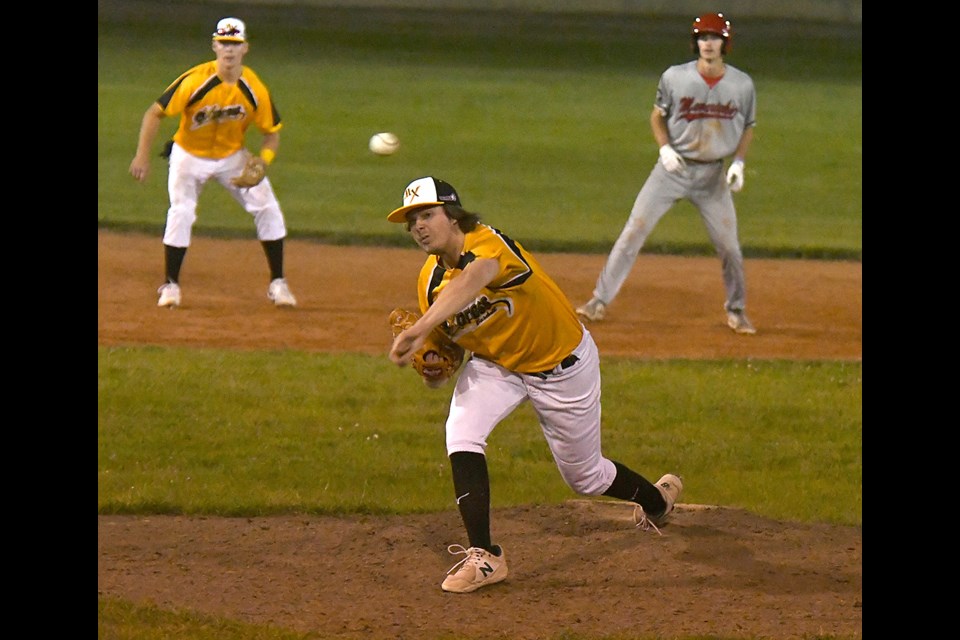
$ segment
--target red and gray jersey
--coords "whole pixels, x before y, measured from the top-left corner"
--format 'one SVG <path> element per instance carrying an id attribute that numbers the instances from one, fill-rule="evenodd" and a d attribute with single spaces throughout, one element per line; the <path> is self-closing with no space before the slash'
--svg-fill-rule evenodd
<path id="1" fill-rule="evenodd" d="M 660 77 L 655 104 L 666 118 L 671 146 L 684 158 L 702 162 L 710 162 L 723 159 L 734 153 L 746 128 L 755 126 L 756 96 L 754 84 L 749 75 L 728 64 L 722 78 L 712 86 L 700 75 L 695 61 L 669 67 Z"/>

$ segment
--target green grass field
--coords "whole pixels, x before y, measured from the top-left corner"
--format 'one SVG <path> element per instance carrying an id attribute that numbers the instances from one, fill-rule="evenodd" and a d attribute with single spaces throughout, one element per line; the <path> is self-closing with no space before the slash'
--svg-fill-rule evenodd
<path id="1" fill-rule="evenodd" d="M 473 14 L 468 18 L 420 12 L 286 9 L 250 6 L 251 50 L 246 60 L 267 81 L 284 118 L 280 155 L 270 171 L 293 236 L 343 243 L 406 244 L 406 236 L 384 220 L 411 179 L 435 173 L 457 186 L 466 205 L 494 224 L 503 224 L 530 249 L 607 252 L 619 233 L 637 193 L 658 155 L 647 123 L 659 75 L 667 65 L 690 59 L 686 20 L 632 17 Z M 737 196 L 741 239 L 746 256 L 862 258 L 862 110 L 860 28 L 743 21 L 729 62 L 753 74 L 758 92 L 758 128 L 747 164 L 745 189 Z M 212 57 L 208 38 L 221 6 L 186 5 L 175 10 L 147 4 L 133 19 L 101 11 L 98 36 L 98 224 L 161 233 L 166 211 L 165 163 L 158 158 L 147 184 L 135 183 L 127 173 L 143 111 L 183 69 Z M 644 251 L 713 255 L 696 210 L 683 201 L 659 223 Z M 250 236 L 250 221 L 218 186 L 212 185 L 203 193 L 197 230 L 202 233 Z M 393 157 L 376 157 L 366 149 L 369 136 L 385 129 L 399 134 L 403 148 Z M 161 135 L 173 134 L 176 123 L 170 120 Z"/>
<path id="2" fill-rule="evenodd" d="M 382 357 L 307 354 L 291 351 L 246 353 L 215 350 L 101 347 L 98 351 L 98 512 L 249 516 L 282 513 L 380 513 L 440 511 L 449 508 L 448 464 L 439 452 L 450 389 L 428 392 L 410 371 L 385 366 Z M 684 495 L 685 502 L 742 507 L 773 518 L 851 525 L 862 523 L 862 364 L 854 363 L 643 361 L 608 358 L 604 362 L 604 447 L 639 469 L 671 469 L 688 477 L 710 478 L 710 483 L 692 483 Z M 500 425 L 489 449 L 497 506 L 560 502 L 575 497 L 559 477 L 529 407 L 524 406 Z"/>

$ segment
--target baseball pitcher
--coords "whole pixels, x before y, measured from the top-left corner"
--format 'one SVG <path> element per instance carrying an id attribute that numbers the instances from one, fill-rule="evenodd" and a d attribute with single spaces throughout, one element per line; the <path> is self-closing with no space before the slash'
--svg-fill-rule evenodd
<path id="1" fill-rule="evenodd" d="M 666 473 L 655 485 L 621 463 L 606 458 L 601 451 L 601 381 L 597 345 L 556 283 L 524 247 L 499 230 L 481 223 L 479 216 L 464 209 L 458 194 L 450 184 L 429 176 L 412 181 L 404 191 L 403 205 L 388 215 L 390 222 L 404 223 L 415 242 L 429 255 L 418 276 L 417 287 L 421 316 L 396 335 L 388 357 L 399 366 L 408 366 L 436 329 L 472 355 L 463 364 L 453 390 L 444 432 L 457 503 L 470 546 L 450 545 L 448 551 L 465 556 L 448 573 L 440 587 L 447 592 L 466 593 L 501 581 L 508 575 L 504 548 L 492 542 L 490 528 L 490 489 L 485 449 L 496 425 L 525 402 L 530 402 L 562 478 L 578 494 L 594 496 L 605 495 L 636 503 L 634 514 L 636 525 L 645 529 L 663 526 L 682 489 L 680 477 Z"/>

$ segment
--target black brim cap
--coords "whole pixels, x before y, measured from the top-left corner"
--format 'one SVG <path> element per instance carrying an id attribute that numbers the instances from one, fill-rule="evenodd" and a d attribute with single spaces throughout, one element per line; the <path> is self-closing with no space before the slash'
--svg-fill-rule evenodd
<path id="1" fill-rule="evenodd" d="M 405 188 L 402 201 L 403 205 L 390 213 L 387 217 L 388 221 L 398 223 L 406 222 L 406 213 L 416 209 L 447 204 L 455 204 L 462 207 L 459 196 L 453 186 L 442 180 L 428 176 L 414 180 Z"/>

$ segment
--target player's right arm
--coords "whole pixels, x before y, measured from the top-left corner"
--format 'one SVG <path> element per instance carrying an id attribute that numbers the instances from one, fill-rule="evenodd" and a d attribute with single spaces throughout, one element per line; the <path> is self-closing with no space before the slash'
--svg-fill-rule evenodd
<path id="1" fill-rule="evenodd" d="M 150 153 L 160 127 L 161 120 L 165 117 L 162 109 L 158 103 L 154 102 L 146 111 L 143 116 L 139 133 L 137 149 L 135 156 L 130 164 L 129 171 L 133 178 L 141 182 L 145 180 L 149 172 L 150 166 Z"/>
<path id="2" fill-rule="evenodd" d="M 394 363 L 400 365 L 409 362 L 410 356 L 422 347 L 431 331 L 448 318 L 461 310 L 476 299 L 476 297 L 500 272 L 500 263 L 495 258 L 479 258 L 467 265 L 462 272 L 447 283 L 434 302 L 414 325 L 402 332 L 395 338 L 389 356 Z"/>
<path id="3" fill-rule="evenodd" d="M 653 135 L 659 148 L 670 143 L 669 134 L 667 124 L 666 117 L 660 107 L 655 106 L 652 111 L 650 117 L 650 124 Z"/>
<path id="4" fill-rule="evenodd" d="M 684 158 L 679 153 L 672 145 L 670 140 L 665 111 L 659 106 L 655 106 L 651 114 L 650 119 L 651 128 L 659 150 L 660 161 L 663 166 L 668 172 L 678 174 L 684 173 L 686 166 Z"/>
<path id="5" fill-rule="evenodd" d="M 492 282 L 500 272 L 501 268 L 498 260 L 494 258 L 476 258 L 466 266 L 460 274 L 450 280 L 439 294 L 436 299 L 423 315 L 422 319 L 425 325 L 424 330 L 428 333 L 441 324 L 448 318 L 475 301 L 480 292 Z"/>

